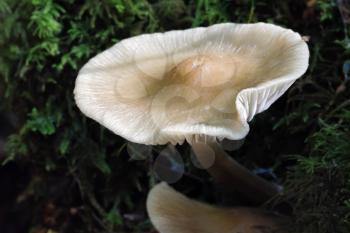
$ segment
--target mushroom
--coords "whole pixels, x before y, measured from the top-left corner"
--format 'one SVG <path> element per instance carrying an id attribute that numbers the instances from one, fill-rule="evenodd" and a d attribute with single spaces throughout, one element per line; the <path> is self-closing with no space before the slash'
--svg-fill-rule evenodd
<path id="1" fill-rule="evenodd" d="M 218 146 L 217 141 L 223 139 L 238 140 L 244 138 L 249 130 L 248 122 L 252 120 L 254 115 L 265 110 L 289 88 L 307 69 L 309 56 L 308 47 L 299 34 L 275 25 L 263 23 L 245 24 L 223 23 L 212 26 L 150 34 L 144 34 L 123 40 L 94 57 L 81 69 L 77 78 L 74 92 L 77 105 L 84 114 L 100 123 L 115 133 L 132 142 L 150 145 L 171 144 L 181 144 L 186 140 L 192 147 L 199 161 L 207 168 L 217 182 L 227 187 L 238 187 L 241 192 L 248 195 L 257 202 L 265 201 L 279 191 L 278 187 L 252 174 L 232 159 Z M 215 161 L 209 158 L 214 155 Z"/>
<path id="2" fill-rule="evenodd" d="M 164 182 L 153 187 L 148 195 L 147 202 L 147 211 L 150 219 L 155 228 L 161 233 L 219 233 L 236 233 L 276 232 L 283 233 L 288 231 L 284 228 L 288 227 L 288 218 L 279 214 L 256 208 L 247 208 L 243 207 L 225 208 L 210 205 L 190 199 L 182 194 L 176 191 Z"/>

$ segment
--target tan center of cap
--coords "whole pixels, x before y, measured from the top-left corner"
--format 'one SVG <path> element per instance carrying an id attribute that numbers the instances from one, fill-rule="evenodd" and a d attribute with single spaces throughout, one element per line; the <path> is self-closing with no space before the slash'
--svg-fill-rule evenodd
<path id="1" fill-rule="evenodd" d="M 185 82 L 189 82 L 196 86 L 200 85 L 202 87 L 211 87 L 224 84 L 229 82 L 235 75 L 236 70 L 236 66 L 235 61 L 231 58 L 226 56 L 204 55 L 200 55 L 191 57 L 183 61 L 175 67 L 173 71 L 176 76 L 186 79 Z"/>

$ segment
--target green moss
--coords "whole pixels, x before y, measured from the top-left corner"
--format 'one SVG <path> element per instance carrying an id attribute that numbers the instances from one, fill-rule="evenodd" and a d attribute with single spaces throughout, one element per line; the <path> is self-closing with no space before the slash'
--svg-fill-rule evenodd
<path id="1" fill-rule="evenodd" d="M 296 223 L 294 232 L 317 232 L 321 233 L 338 232 L 344 233 L 349 231 L 350 223 L 350 210 L 349 206 L 350 194 L 350 133 L 349 128 L 350 124 L 350 120 L 348 112 L 344 112 L 338 123 L 332 123 L 330 124 L 320 121 L 321 128 L 309 137 L 307 141 L 310 147 L 309 152 L 309 156 L 292 156 L 297 161 L 296 165 L 291 168 L 287 176 L 286 187 L 286 192 L 283 201 L 288 201 L 292 207 Z"/>

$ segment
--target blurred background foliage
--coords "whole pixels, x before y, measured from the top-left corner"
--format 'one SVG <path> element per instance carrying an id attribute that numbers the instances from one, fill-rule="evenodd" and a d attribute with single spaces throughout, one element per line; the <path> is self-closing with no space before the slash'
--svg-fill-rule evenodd
<path id="1" fill-rule="evenodd" d="M 153 232 L 145 211 L 145 200 L 148 190 L 156 181 L 152 168 L 152 162 L 159 148 L 154 148 L 152 155 L 145 160 L 131 161 L 126 149 L 126 141 L 110 132 L 91 120 L 84 117 L 75 106 L 72 93 L 78 70 L 91 57 L 122 39 L 139 34 L 209 25 L 222 22 L 252 23 L 262 21 L 277 24 L 297 31 L 307 38 L 311 53 L 309 70 L 289 91 L 267 111 L 257 116 L 251 124 L 251 131 L 242 147 L 231 154 L 251 169 L 263 168 L 271 172 L 263 174 L 268 178 L 274 177 L 285 188 L 284 195 L 273 200 L 273 206 L 287 205 L 288 212 L 295 221 L 290 232 L 307 233 L 341 233 L 350 231 L 350 94 L 348 81 L 350 46 L 348 30 L 350 8 L 347 0 L 231 0 L 40 0 L 0 0 L 0 7 L 0 163 L 0 233 L 22 232 L 41 233 L 54 232 Z M 186 162 L 185 175 L 177 184 L 184 192 L 197 198 L 219 203 L 225 202 L 216 193 L 214 187 L 208 186 L 207 174 L 189 164 L 189 148 L 185 145 L 178 148 Z"/>

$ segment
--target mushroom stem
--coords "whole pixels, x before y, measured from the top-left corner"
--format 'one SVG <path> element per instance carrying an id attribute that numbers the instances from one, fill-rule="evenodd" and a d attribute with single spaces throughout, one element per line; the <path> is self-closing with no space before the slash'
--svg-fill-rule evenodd
<path id="1" fill-rule="evenodd" d="M 208 158 L 209 157 L 215 156 L 211 166 L 207 166 L 206 168 L 217 184 L 221 186 L 227 191 L 233 191 L 248 197 L 253 202 L 257 204 L 261 204 L 267 201 L 280 192 L 280 187 L 269 182 L 257 176 L 241 165 L 226 153 L 217 142 L 208 142 L 204 143 L 200 142 L 192 143 L 192 147 L 200 164 L 207 164 Z"/>

